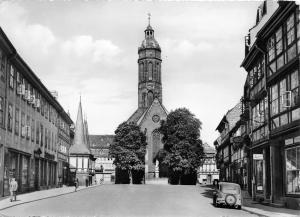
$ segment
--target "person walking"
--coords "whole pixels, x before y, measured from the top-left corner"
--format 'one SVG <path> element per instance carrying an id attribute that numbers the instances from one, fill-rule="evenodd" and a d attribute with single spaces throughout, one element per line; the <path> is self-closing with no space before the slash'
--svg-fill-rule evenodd
<path id="1" fill-rule="evenodd" d="M 75 186 L 75 192 L 76 192 L 79 185 L 79 181 L 77 177 L 74 182 Z"/>
<path id="2" fill-rule="evenodd" d="M 18 188 L 18 184 L 15 179 L 16 178 L 12 178 L 10 184 L 9 188 L 10 192 L 10 201 L 12 202 L 13 200 L 16 201 L 16 192 Z"/>

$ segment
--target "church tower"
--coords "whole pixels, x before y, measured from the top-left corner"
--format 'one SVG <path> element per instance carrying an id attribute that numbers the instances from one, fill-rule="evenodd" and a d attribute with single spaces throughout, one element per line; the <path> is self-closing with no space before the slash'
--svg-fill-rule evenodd
<path id="1" fill-rule="evenodd" d="M 167 119 L 167 111 L 162 103 L 161 65 L 162 62 L 161 57 L 161 49 L 154 37 L 154 31 L 150 24 L 150 13 L 149 16 L 149 23 L 145 31 L 145 37 L 141 45 L 138 49 L 138 108 L 130 117 L 127 121 L 129 123 L 136 123 L 145 134 L 147 139 L 147 146 L 145 158 L 145 178 L 148 179 L 165 176 L 160 173 L 159 166 L 158 162 L 154 162 L 158 152 L 163 146 L 158 128 L 160 127 L 160 121 Z"/>
<path id="2" fill-rule="evenodd" d="M 162 97 L 161 74 L 161 49 L 158 43 L 154 37 L 154 31 L 150 24 L 150 13 L 149 15 L 148 20 L 148 25 L 144 32 L 145 32 L 145 38 L 142 42 L 141 46 L 138 49 L 138 56 L 139 54 L 138 63 L 139 68 L 138 73 L 138 108 L 144 109 L 150 106 L 156 97 L 162 104 Z"/>

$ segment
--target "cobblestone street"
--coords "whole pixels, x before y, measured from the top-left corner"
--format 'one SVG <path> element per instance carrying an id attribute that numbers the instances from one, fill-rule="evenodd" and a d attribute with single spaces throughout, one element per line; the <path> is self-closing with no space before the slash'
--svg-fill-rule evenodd
<path id="1" fill-rule="evenodd" d="M 247 211 L 227 208 L 215 208 L 212 204 L 211 196 L 213 190 L 207 187 L 193 186 L 179 186 L 165 185 L 161 184 L 135 185 L 108 185 L 96 186 L 73 193 L 72 188 L 62 190 L 63 194 L 55 196 L 48 193 L 49 198 L 42 199 L 42 196 L 37 200 L 29 203 L 29 194 L 19 195 L 18 199 L 20 203 L 26 195 L 27 202 L 13 207 L 2 209 L 6 199 L 0 202 L 1 209 L 0 213 L 5 216 L 186 216 L 208 216 L 212 217 L 227 216 L 262 216 Z M 272 213 L 277 216 L 294 216 L 292 215 L 284 215 Z M 46 195 L 45 192 L 40 191 L 41 195 Z M 257 212 L 258 208 L 252 210 Z M 57 191 L 57 189 L 47 191 Z"/>

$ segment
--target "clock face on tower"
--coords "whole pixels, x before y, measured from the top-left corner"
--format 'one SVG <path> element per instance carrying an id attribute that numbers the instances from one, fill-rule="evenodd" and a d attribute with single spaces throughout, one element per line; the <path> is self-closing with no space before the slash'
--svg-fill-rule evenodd
<path id="1" fill-rule="evenodd" d="M 153 115 L 152 119 L 154 123 L 155 122 L 156 123 L 160 121 L 160 117 L 157 115 Z"/>

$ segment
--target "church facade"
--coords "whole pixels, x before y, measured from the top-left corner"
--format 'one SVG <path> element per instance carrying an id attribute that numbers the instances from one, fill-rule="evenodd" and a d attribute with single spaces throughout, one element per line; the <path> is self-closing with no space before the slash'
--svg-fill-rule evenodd
<path id="1" fill-rule="evenodd" d="M 161 49 L 158 43 L 154 37 L 154 31 L 150 24 L 150 20 L 145 32 L 145 39 L 143 40 L 141 45 L 138 49 L 139 58 L 138 59 L 138 108 L 128 120 L 128 121 L 136 124 L 146 133 L 147 143 L 147 150 L 145 158 L 145 174 L 146 178 L 158 177 L 159 172 L 158 169 L 159 168 L 158 163 L 153 161 L 157 153 L 163 146 L 161 139 L 161 134 L 157 131 L 160 126 L 160 121 L 166 119 L 167 115 L 167 111 L 162 103 L 162 92 L 161 69 L 161 65 L 162 61 L 161 56 Z"/>

